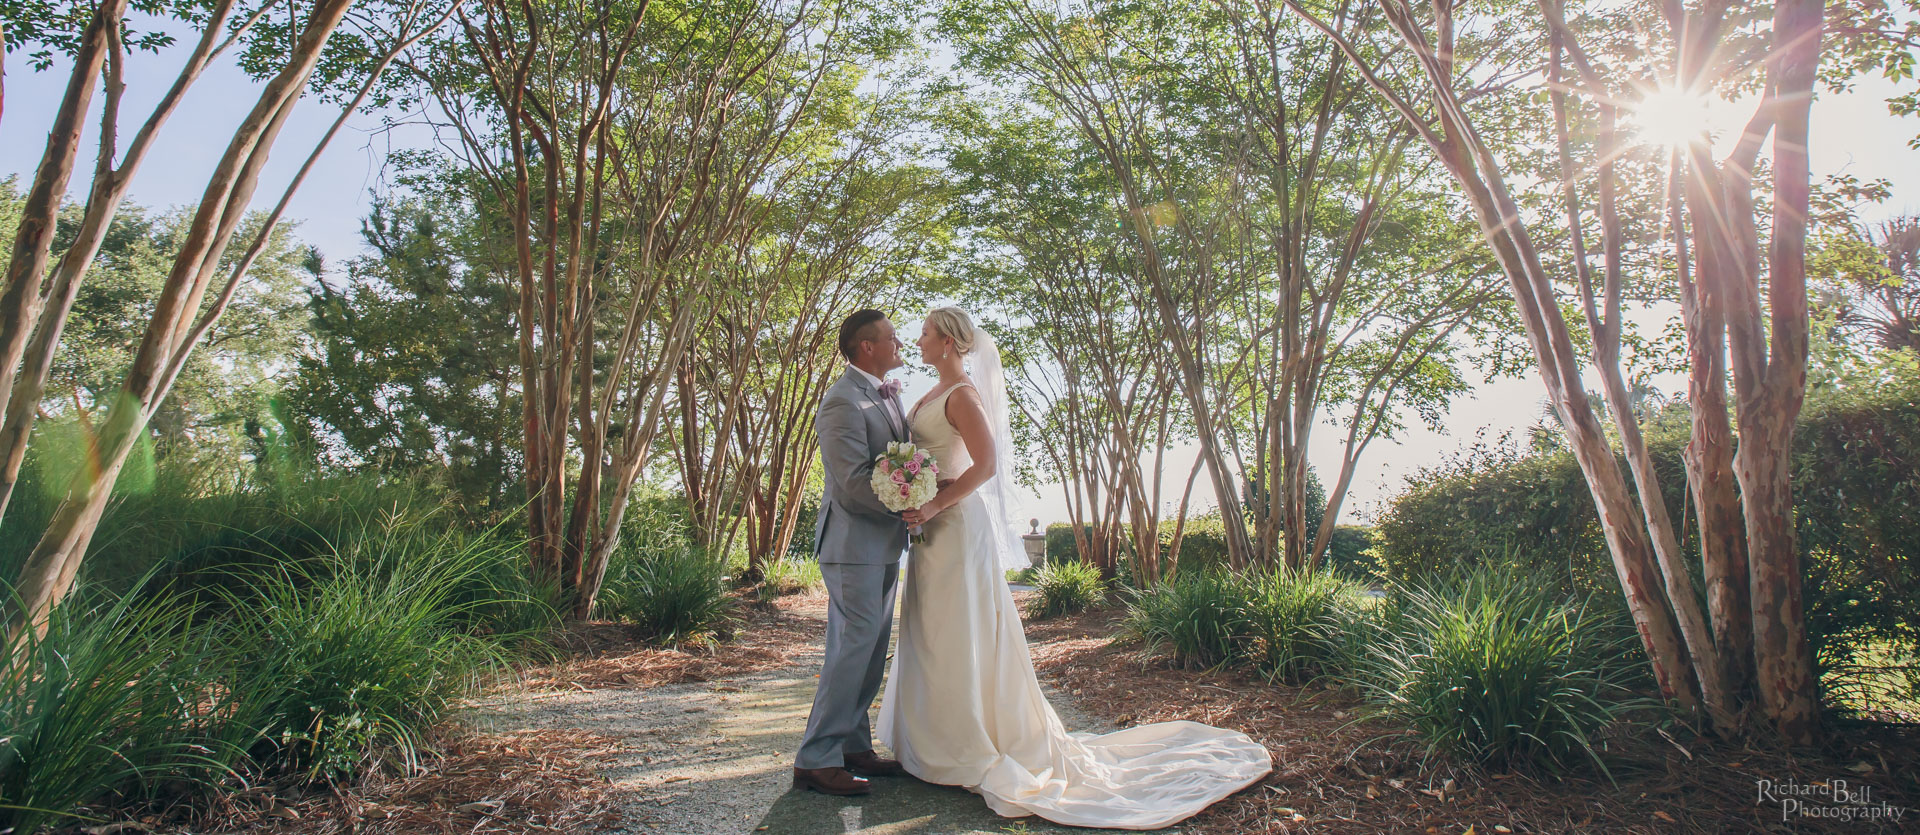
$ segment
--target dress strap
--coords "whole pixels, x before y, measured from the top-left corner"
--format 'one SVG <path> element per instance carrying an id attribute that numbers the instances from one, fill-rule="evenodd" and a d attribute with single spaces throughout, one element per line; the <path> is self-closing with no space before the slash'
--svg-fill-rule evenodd
<path id="1" fill-rule="evenodd" d="M 908 420 L 910 424 L 921 410 L 935 402 L 942 401 L 948 397 L 956 390 L 962 387 L 973 387 L 973 383 L 969 379 L 952 385 L 935 397 L 920 402 L 915 405 L 908 416 Z"/>

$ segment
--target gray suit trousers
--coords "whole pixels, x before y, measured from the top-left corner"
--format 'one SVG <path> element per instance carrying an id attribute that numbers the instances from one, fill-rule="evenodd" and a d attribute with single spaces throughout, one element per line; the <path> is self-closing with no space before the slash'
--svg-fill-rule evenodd
<path id="1" fill-rule="evenodd" d="M 829 598 L 829 606 L 824 661 L 803 741 L 795 760 L 795 767 L 810 769 L 842 767 L 844 754 L 872 751 L 873 745 L 868 710 L 881 688 L 890 641 L 899 569 L 898 563 L 856 564 L 823 562 L 819 565 Z"/>

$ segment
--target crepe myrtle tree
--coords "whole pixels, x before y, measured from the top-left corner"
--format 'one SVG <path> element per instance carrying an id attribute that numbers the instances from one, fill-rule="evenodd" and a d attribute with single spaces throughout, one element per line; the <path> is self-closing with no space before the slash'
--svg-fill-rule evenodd
<path id="1" fill-rule="evenodd" d="M 1215 496 L 1250 495 L 1224 532 L 1231 564 L 1312 568 L 1324 552 L 1361 456 L 1373 440 L 1396 430 L 1401 407 L 1430 408 L 1466 387 L 1453 365 L 1463 335 L 1498 328 L 1496 276 L 1417 136 L 1367 93 L 1347 56 L 1278 5 L 1217 2 L 1137 4 L 1096 0 L 1006 1 L 946 6 L 942 24 L 958 41 L 962 64 L 1015 87 L 1022 107 L 1044 114 L 1073 137 L 1068 158 L 1099 168 L 1103 202 L 1094 212 L 1117 222 L 1129 302 L 1148 315 L 1154 353 L 1169 371 Z M 1330 415 L 1344 428 L 1343 461 L 1326 508 L 1309 506 L 1307 454 L 1316 427 Z M 1343 32 L 1366 28 L 1370 17 L 1342 19 Z M 1048 218 L 1041 197 L 1029 196 L 1034 216 Z"/>
<path id="2" fill-rule="evenodd" d="M 1133 292 L 1139 282 L 1123 232 L 1110 213 L 1111 178 L 1077 146 L 1074 132 L 1048 119 L 1022 115 L 1007 102 L 959 101 L 943 116 L 957 191 L 962 195 L 971 246 L 964 265 L 966 284 L 978 291 L 974 304 L 1008 308 L 1022 323 L 1007 345 L 1021 345 L 1024 360 L 1015 399 L 1023 428 L 1063 488 L 1076 553 L 1111 577 L 1123 552 L 1131 556 L 1135 576 L 1145 583 L 1158 582 L 1171 567 L 1200 463 L 1189 472 L 1176 515 L 1175 542 L 1163 549 L 1159 531 L 1163 510 L 1164 462 L 1170 445 L 1189 432 L 1173 406 L 1179 396 L 1159 338 L 1157 314 Z"/>
<path id="3" fill-rule="evenodd" d="M 641 0 L 575 6 L 488 0 L 460 10 L 457 31 L 436 43 L 431 59 L 405 65 L 429 103 L 429 120 L 459 139 L 450 150 L 461 164 L 479 173 L 505 216 L 500 231 L 513 250 L 523 470 L 532 566 L 568 593 L 575 618 L 591 614 L 637 480 L 671 429 L 677 384 L 699 352 L 699 330 L 730 300 L 716 285 L 746 246 L 760 246 L 767 190 L 790 170 L 793 144 L 813 118 L 816 90 L 848 71 L 848 43 L 873 32 L 859 3 L 750 0 L 695 5 Z"/>
<path id="4" fill-rule="evenodd" d="M 830 39 L 810 57 L 796 54 L 796 67 L 840 76 L 811 88 L 774 78 L 756 98 L 755 118 L 783 118 L 790 109 L 807 109 L 779 161 L 770 168 L 739 239 L 713 268 L 715 303 L 675 381 L 674 454 L 693 519 L 696 541 L 717 555 L 730 553 L 743 536 L 748 560 L 744 581 L 757 581 L 790 545 L 817 453 L 812 413 L 841 363 L 831 337 L 834 322 L 877 299 L 900 296 L 916 283 L 916 265 L 938 244 L 942 190 L 935 172 L 910 160 L 913 144 L 907 133 L 917 114 L 916 94 L 896 78 L 833 73 L 835 62 L 865 63 L 860 52 Z"/>
<path id="5" fill-rule="evenodd" d="M 87 444 L 88 466 L 74 468 L 45 529 L 25 562 L 7 611 L 10 638 L 44 629 L 47 615 L 72 586 L 121 470 L 197 345 L 220 318 L 270 239 L 293 195 L 347 119 L 367 101 L 394 60 L 448 20 L 453 6 L 428 0 L 321 0 L 303 8 L 270 1 L 248 11 L 222 0 L 207 5 L 142 3 L 138 11 L 173 14 L 199 31 L 181 67 L 122 153 L 119 146 L 127 48 L 158 42 L 128 34 L 128 0 L 106 0 L 52 15 L 46 3 L 20 4 L 10 29 L 72 56 L 73 66 L 19 223 L 0 295 L 0 395 L 6 397 L 0 435 L 0 504 L 11 494 L 67 316 L 82 282 L 140 164 L 184 94 L 216 57 L 239 44 L 239 64 L 262 81 L 255 102 L 234 131 L 188 221 L 125 378 Z M 290 113 L 311 88 L 325 92 L 341 107 L 237 259 L 226 258 Z M 96 85 L 103 89 L 94 174 L 79 231 L 48 277 L 52 230 L 80 142 L 80 127 Z"/>
<path id="6" fill-rule="evenodd" d="M 1383 30 L 1344 32 L 1336 22 L 1347 7 L 1286 0 L 1287 6 L 1338 44 L 1373 90 L 1432 148 L 1465 196 L 1506 279 L 1550 397 L 1592 495 L 1622 590 L 1663 695 L 1682 706 L 1703 709 L 1715 731 L 1733 737 L 1764 727 L 1790 744 L 1811 744 L 1818 734 L 1818 693 L 1808 642 L 1788 464 L 1793 431 L 1806 391 L 1809 325 L 1806 262 L 1809 203 L 1809 114 L 1824 55 L 1840 54 L 1841 84 L 1863 51 L 1902 55 L 1912 45 L 1859 28 L 1823 41 L 1826 7 L 1816 0 L 1789 0 L 1765 8 L 1720 2 L 1571 6 L 1543 0 L 1533 6 L 1379 0 Z M 1635 418 L 1621 368 L 1623 290 L 1636 243 L 1623 224 L 1622 195 L 1660 193 L 1666 233 L 1651 255 L 1661 261 L 1684 320 L 1691 427 L 1685 461 L 1706 585 L 1705 613 Z M 1558 213 L 1528 212 L 1515 192 L 1515 164 L 1497 152 L 1490 113 L 1553 127 L 1564 206 Z M 1717 156 L 1697 118 L 1706 97 L 1737 89 L 1757 92 L 1756 105 L 1729 149 Z M 1533 87 L 1490 75 L 1477 63 L 1491 37 L 1537 45 L 1543 60 Z M 1625 128 L 1632 117 L 1683 129 L 1664 140 L 1666 176 L 1631 178 L 1626 169 L 1649 139 Z M 1592 365 L 1628 466 L 1623 472 L 1584 386 L 1582 364 Z M 1583 358 L 1562 309 L 1564 287 L 1591 335 L 1591 350 Z M 1771 139 L 1772 165 L 1759 165 L 1760 152 Z M 1628 17 L 1654 26 L 1622 26 Z"/>

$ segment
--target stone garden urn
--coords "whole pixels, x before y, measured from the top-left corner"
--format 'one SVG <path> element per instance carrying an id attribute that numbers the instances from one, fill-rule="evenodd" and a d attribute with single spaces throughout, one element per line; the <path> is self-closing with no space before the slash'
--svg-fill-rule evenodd
<path id="1" fill-rule="evenodd" d="M 1039 529 L 1039 519 L 1030 519 L 1031 532 L 1022 535 L 1023 544 L 1031 566 L 1037 569 L 1044 564 L 1046 553 L 1046 534 Z"/>

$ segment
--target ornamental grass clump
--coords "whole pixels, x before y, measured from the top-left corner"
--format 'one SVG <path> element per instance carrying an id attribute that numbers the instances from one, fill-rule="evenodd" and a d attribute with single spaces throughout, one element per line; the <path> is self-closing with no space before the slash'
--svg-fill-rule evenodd
<path id="1" fill-rule="evenodd" d="M 1357 610 L 1363 606 L 1362 586 L 1329 570 L 1297 571 L 1282 569 L 1246 576 L 1242 581 L 1246 588 L 1246 633 L 1239 651 L 1242 658 L 1267 679 L 1299 684 L 1337 670 L 1345 654 L 1341 649 L 1350 627 L 1361 615 Z"/>
<path id="2" fill-rule="evenodd" d="M 1645 665 L 1636 654 L 1634 634 L 1618 611 L 1593 604 L 1592 599 L 1566 598 L 1531 577 L 1481 570 L 1452 582 L 1431 582 L 1406 590 L 1382 621 L 1373 650 L 1359 655 L 1354 680 L 1381 716 L 1411 729 L 1431 753 L 1442 753 L 1496 768 L 1534 764 L 1555 772 L 1588 760 L 1605 772 L 1601 751 L 1606 730 L 1629 712 L 1653 705 L 1636 693 Z"/>
<path id="3" fill-rule="evenodd" d="M 1035 594 L 1029 606 L 1029 617 L 1041 618 L 1081 612 L 1106 600 L 1107 584 L 1097 566 L 1077 561 L 1063 561 L 1047 564 L 1036 571 L 1032 578 Z"/>
<path id="4" fill-rule="evenodd" d="M 726 572 L 724 563 L 694 546 L 682 543 L 672 547 L 639 546 L 619 549 L 611 563 L 597 606 L 603 617 L 635 624 L 645 639 L 664 645 L 713 642 L 732 621 L 733 600 L 725 588 Z"/>
<path id="5" fill-rule="evenodd" d="M 419 524 L 388 525 L 391 535 L 341 544 L 322 559 L 264 567 L 245 577 L 240 590 L 227 593 L 231 613 L 222 642 L 238 655 L 230 687 L 243 703 L 239 711 L 260 728 L 263 743 L 256 749 L 257 761 L 271 769 L 303 772 L 311 779 L 347 778 L 373 762 L 391 759 L 411 768 L 427 735 L 452 704 L 502 669 L 529 635 L 502 630 L 511 623 L 547 624 L 550 616 L 502 613 L 539 610 L 546 605 L 520 588 L 499 586 L 496 579 L 520 577 L 500 563 L 521 558 L 520 550 L 502 539 L 469 537 L 453 531 L 429 536 Z"/>
<path id="6" fill-rule="evenodd" d="M 130 595 L 103 602 L 89 589 L 81 589 L 50 613 L 44 636 L 24 635 L 0 671 L 0 831 L 23 835 L 75 820 L 82 805 L 143 798 L 163 784 L 209 784 L 227 775 L 253 737 L 249 726 L 235 721 L 230 705 L 213 686 L 225 654 L 206 640 L 192 609 L 176 602 L 138 602 Z"/>
<path id="7" fill-rule="evenodd" d="M 758 589 L 758 596 L 762 603 L 783 596 L 810 593 L 824 589 L 824 583 L 819 564 L 814 558 L 788 555 L 768 561 L 764 569 L 764 577 Z"/>
<path id="8" fill-rule="evenodd" d="M 1123 627 L 1124 635 L 1144 642 L 1146 652 L 1168 649 L 1175 664 L 1192 669 L 1212 669 L 1234 660 L 1250 628 L 1248 585 L 1230 572 L 1215 570 L 1193 570 L 1179 572 L 1173 579 L 1144 590 L 1130 592 L 1129 608 Z"/>

